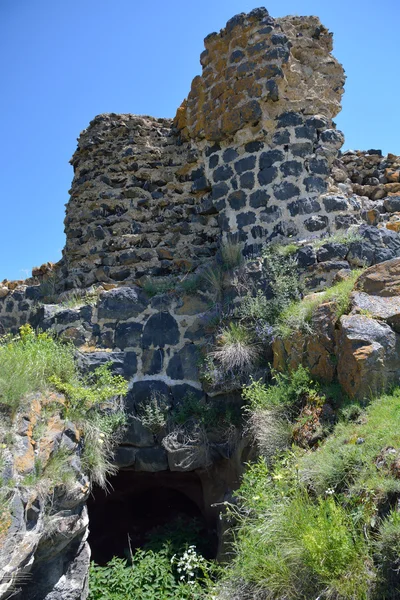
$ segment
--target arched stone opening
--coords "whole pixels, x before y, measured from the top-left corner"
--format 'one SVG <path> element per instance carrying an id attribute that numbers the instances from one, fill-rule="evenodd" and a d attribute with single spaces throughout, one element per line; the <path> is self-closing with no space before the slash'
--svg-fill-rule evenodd
<path id="1" fill-rule="evenodd" d="M 216 519 L 205 510 L 201 480 L 196 473 L 165 472 L 153 473 L 121 470 L 117 475 L 111 478 L 108 492 L 96 487 L 88 501 L 90 535 L 89 540 L 93 559 L 97 564 L 104 565 L 114 556 L 129 558 L 130 546 L 133 551 L 146 545 L 154 533 L 162 530 L 176 522 L 183 532 L 188 529 L 188 542 L 192 542 L 189 533 L 195 527 L 203 544 L 203 552 L 209 559 L 216 556 L 218 543 Z"/>

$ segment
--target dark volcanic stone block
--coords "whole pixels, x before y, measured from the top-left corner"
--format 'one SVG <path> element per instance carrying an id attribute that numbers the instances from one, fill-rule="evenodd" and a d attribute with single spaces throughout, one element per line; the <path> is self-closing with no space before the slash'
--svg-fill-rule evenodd
<path id="1" fill-rule="evenodd" d="M 237 161 L 234 165 L 235 171 L 239 174 L 241 174 L 247 171 L 254 169 L 256 161 L 256 157 L 254 156 L 247 156 Z"/>
<path id="2" fill-rule="evenodd" d="M 322 199 L 327 212 L 344 211 L 349 209 L 349 205 L 347 199 L 343 196 L 327 196 Z"/>
<path id="3" fill-rule="evenodd" d="M 280 166 L 280 170 L 285 177 L 292 176 L 299 177 L 302 172 L 304 168 L 304 166 L 302 162 L 291 160 L 293 161 L 288 161 L 281 164 Z"/>
<path id="4" fill-rule="evenodd" d="M 164 359 L 164 350 L 160 348 L 155 349 L 144 349 L 142 357 L 143 373 L 146 375 L 154 375 L 160 373 L 163 367 Z"/>
<path id="5" fill-rule="evenodd" d="M 245 212 L 247 213 L 243 213 L 236 215 L 237 225 L 238 223 L 238 228 L 242 228 L 247 225 L 256 223 L 256 217 L 255 213 L 251 212 Z"/>
<path id="6" fill-rule="evenodd" d="M 198 381 L 198 368 L 199 352 L 197 347 L 193 344 L 186 344 L 181 350 L 172 356 L 167 367 L 167 375 L 173 380 L 185 380 Z"/>
<path id="7" fill-rule="evenodd" d="M 134 347 L 140 345 L 141 341 L 141 336 L 143 328 L 142 324 L 138 323 L 131 322 L 129 323 L 119 323 L 116 328 L 115 333 L 115 345 L 119 348 L 123 349 L 130 346 Z"/>
<path id="8" fill-rule="evenodd" d="M 157 395 L 164 398 L 167 402 L 171 400 L 170 390 L 168 386 L 165 382 L 155 379 L 153 380 L 149 380 L 137 381 L 132 384 L 132 386 L 125 399 L 125 405 L 127 414 L 133 414 L 136 412 L 139 405 L 148 402 L 152 395 Z"/>
<path id="9" fill-rule="evenodd" d="M 223 197 L 227 195 L 229 191 L 229 186 L 225 183 L 220 183 L 218 184 L 213 186 L 212 189 L 212 197 L 215 201 L 216 200 Z"/>
<path id="10" fill-rule="evenodd" d="M 151 316 L 145 324 L 143 332 L 142 343 L 144 348 L 148 348 L 152 346 L 157 347 L 163 347 L 166 345 L 176 345 L 179 341 L 180 337 L 178 325 L 176 321 L 169 312 L 161 312 Z"/>
<path id="11" fill-rule="evenodd" d="M 225 150 L 222 157 L 223 162 L 228 163 L 226 162 L 231 162 L 237 158 L 238 157 L 238 153 L 235 149 L 231 148 L 229 148 Z"/>
<path id="12" fill-rule="evenodd" d="M 280 115 L 278 119 L 278 127 L 287 127 L 300 125 L 303 123 L 303 119 L 301 115 L 297 113 L 293 112 L 285 112 Z"/>
<path id="13" fill-rule="evenodd" d="M 254 176 L 253 172 L 250 171 L 245 173 L 240 177 L 240 185 L 242 188 L 249 189 L 253 189 L 255 181 L 254 180 Z"/>
<path id="14" fill-rule="evenodd" d="M 247 199 L 246 193 L 242 190 L 239 190 L 232 193 L 228 196 L 228 202 L 229 204 L 234 210 L 238 210 L 245 207 Z"/>
<path id="15" fill-rule="evenodd" d="M 289 144 L 290 142 L 290 135 L 289 131 L 285 130 L 281 130 L 276 132 L 273 137 L 273 142 L 278 145 Z"/>
<path id="16" fill-rule="evenodd" d="M 313 144 L 310 142 L 298 142 L 300 143 L 295 143 L 290 146 L 291 151 L 294 156 L 303 157 L 303 158 L 308 156 L 313 153 Z"/>
<path id="17" fill-rule="evenodd" d="M 254 152 L 258 152 L 260 150 L 264 147 L 264 143 L 260 141 L 254 141 L 247 143 L 245 146 L 245 151 L 250 153 Z"/>
<path id="18" fill-rule="evenodd" d="M 295 201 L 288 204 L 288 209 L 292 217 L 299 215 L 316 213 L 320 211 L 321 207 L 319 203 L 314 199 L 305 198 L 301 198 Z"/>
<path id="19" fill-rule="evenodd" d="M 223 165 L 221 166 L 220 166 L 216 169 L 215 170 L 213 174 L 213 178 L 216 183 L 218 182 L 222 182 L 227 180 L 231 177 L 233 176 L 233 172 L 232 168 L 228 165 Z"/>
<path id="20" fill-rule="evenodd" d="M 315 251 L 312 246 L 305 246 L 298 249 L 296 253 L 296 256 L 299 267 L 308 267 L 316 262 L 316 258 Z"/>
<path id="21" fill-rule="evenodd" d="M 269 199 L 270 199 L 270 195 L 268 194 L 263 190 L 257 190 L 250 195 L 249 202 L 251 207 L 254 208 L 266 207 L 267 204 Z"/>
<path id="22" fill-rule="evenodd" d="M 276 179 L 277 175 L 278 172 L 276 167 L 269 167 L 267 168 L 261 169 L 258 174 L 258 180 L 260 185 L 267 185 L 271 183 Z"/>
<path id="23" fill-rule="evenodd" d="M 307 192 L 312 192 L 323 193 L 327 188 L 327 182 L 323 179 L 319 177 L 315 177 L 311 176 L 306 178 L 305 177 L 304 182 Z"/>
<path id="24" fill-rule="evenodd" d="M 274 222 L 281 217 L 282 212 L 280 208 L 275 205 L 271 205 L 273 206 L 269 206 L 264 210 L 260 213 L 260 221 L 264 222 L 265 223 L 272 223 Z"/>
<path id="25" fill-rule="evenodd" d="M 147 303 L 146 295 L 138 288 L 128 287 L 114 289 L 102 295 L 98 305 L 98 316 L 100 319 L 123 320 L 137 316 L 145 310 Z"/>
<path id="26" fill-rule="evenodd" d="M 336 260 L 341 260 L 345 259 L 349 250 L 348 246 L 344 244 L 338 243 L 328 242 L 319 249 L 317 253 L 317 258 L 319 262 L 322 262 Z"/>
<path id="27" fill-rule="evenodd" d="M 274 186 L 274 193 L 277 199 L 282 200 L 287 200 L 299 195 L 300 191 L 297 186 L 289 182 L 284 181 L 280 184 Z"/>
<path id="28" fill-rule="evenodd" d="M 279 150 L 269 150 L 271 151 L 264 152 L 260 155 L 259 164 L 260 169 L 270 168 L 275 162 L 280 162 L 284 160 L 284 153 Z"/>
<path id="29" fill-rule="evenodd" d="M 304 224 L 307 230 L 311 232 L 319 231 L 325 228 L 328 224 L 328 219 L 326 216 L 322 215 L 314 215 L 305 221 Z"/>

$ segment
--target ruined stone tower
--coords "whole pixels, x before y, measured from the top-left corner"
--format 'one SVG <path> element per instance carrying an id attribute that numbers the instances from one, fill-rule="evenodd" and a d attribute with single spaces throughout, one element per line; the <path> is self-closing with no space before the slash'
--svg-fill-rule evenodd
<path id="1" fill-rule="evenodd" d="M 339 111 L 344 81 L 343 69 L 332 55 L 332 36 L 316 17 L 287 17 L 274 20 L 264 8 L 233 17 L 219 33 L 212 33 L 205 40 L 205 51 L 201 54 L 202 75 L 195 77 L 188 97 L 179 109 L 174 120 L 111 114 L 97 116 L 81 135 L 72 162 L 75 173 L 65 221 L 67 241 L 64 253 L 63 280 L 65 287 L 84 287 L 96 282 L 132 283 L 147 275 L 165 275 L 190 270 L 214 255 L 221 238 L 235 236 L 250 248 L 274 240 L 299 239 L 334 231 L 341 224 L 337 217 L 349 211 L 350 205 L 345 196 L 338 201 L 331 196 L 343 193 L 331 176 L 332 165 L 343 142 L 343 135 L 335 129 L 332 119 Z"/>

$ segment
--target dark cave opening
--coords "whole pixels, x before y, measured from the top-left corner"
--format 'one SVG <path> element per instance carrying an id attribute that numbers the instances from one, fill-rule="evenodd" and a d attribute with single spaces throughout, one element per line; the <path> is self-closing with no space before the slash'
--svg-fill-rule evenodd
<path id="1" fill-rule="evenodd" d="M 108 492 L 96 487 L 88 501 L 89 521 L 89 541 L 93 560 L 100 565 L 104 565 L 115 556 L 129 560 L 130 549 L 140 548 L 158 550 L 168 539 L 171 544 L 195 544 L 198 550 L 207 558 L 216 558 L 218 543 L 215 517 L 210 517 L 205 510 L 201 482 L 196 473 L 164 472 L 157 473 L 135 472 L 127 470 L 120 472 L 110 479 L 110 485 Z"/>

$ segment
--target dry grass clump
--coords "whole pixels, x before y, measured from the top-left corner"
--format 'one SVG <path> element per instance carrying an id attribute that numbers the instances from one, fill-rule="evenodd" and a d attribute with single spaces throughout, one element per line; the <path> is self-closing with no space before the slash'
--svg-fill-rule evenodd
<path id="1" fill-rule="evenodd" d="M 215 358 L 225 372 L 238 372 L 240 373 L 249 372 L 254 365 L 258 361 L 260 354 L 260 346 L 254 339 L 253 334 L 248 330 L 239 324 L 231 322 L 228 327 L 222 329 L 217 341 L 218 345 L 217 349 L 211 353 L 212 358 Z"/>

